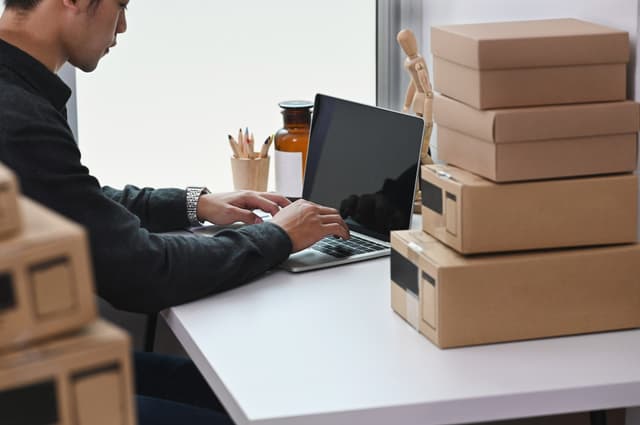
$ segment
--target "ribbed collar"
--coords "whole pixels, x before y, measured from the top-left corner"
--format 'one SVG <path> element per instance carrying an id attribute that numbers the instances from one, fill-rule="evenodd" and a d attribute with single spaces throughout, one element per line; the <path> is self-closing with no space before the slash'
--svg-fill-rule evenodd
<path id="1" fill-rule="evenodd" d="M 0 38 L 0 66 L 5 66 L 10 69 L 21 77 L 54 106 L 57 110 L 62 111 L 71 95 L 71 89 L 61 80 L 59 76 L 52 72 L 40 62 L 25 52 L 10 44 Z"/>

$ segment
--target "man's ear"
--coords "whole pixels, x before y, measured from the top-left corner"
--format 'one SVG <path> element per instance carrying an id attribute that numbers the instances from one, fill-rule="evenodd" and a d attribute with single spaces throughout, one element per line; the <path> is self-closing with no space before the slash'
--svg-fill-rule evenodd
<path id="1" fill-rule="evenodd" d="M 61 0 L 64 8 L 74 12 L 76 13 L 80 12 L 81 8 L 81 5 L 82 1 L 80 0 Z"/>

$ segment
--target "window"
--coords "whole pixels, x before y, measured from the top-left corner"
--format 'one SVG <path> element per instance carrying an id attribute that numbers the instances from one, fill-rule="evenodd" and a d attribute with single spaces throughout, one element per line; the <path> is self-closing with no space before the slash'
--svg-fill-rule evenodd
<path id="1" fill-rule="evenodd" d="M 187 4 L 164 0 L 150 2 L 131 2 L 128 13 L 128 31 L 118 37 L 118 45 L 101 63 L 94 74 L 77 73 L 77 90 L 79 137 L 84 162 L 102 183 L 118 187 L 130 183 L 142 186 L 175 187 L 203 184 L 215 191 L 231 190 L 232 186 L 227 135 L 248 126 L 259 143 L 283 125 L 277 102 L 290 99 L 312 99 L 317 91 L 370 104 L 375 104 L 376 64 L 376 4 L 368 0 L 307 2 L 293 0 L 232 2 L 192 1 Z M 269 188 L 274 188 L 274 174 L 272 169 Z"/>

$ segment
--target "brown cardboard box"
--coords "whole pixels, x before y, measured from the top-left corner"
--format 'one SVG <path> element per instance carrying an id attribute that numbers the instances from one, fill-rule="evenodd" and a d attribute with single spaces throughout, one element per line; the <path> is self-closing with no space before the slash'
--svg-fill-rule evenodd
<path id="1" fill-rule="evenodd" d="M 457 253 L 422 231 L 391 231 L 391 303 L 394 310 L 435 344 L 443 348 L 613 330 L 640 327 L 640 244 L 466 257 Z"/>
<path id="2" fill-rule="evenodd" d="M 497 182 L 504 182 L 627 172 L 633 172 L 637 165 L 637 133 L 640 129 L 640 105 L 631 101 L 490 110 L 481 111 L 444 96 L 436 95 L 434 103 L 434 118 L 438 126 L 438 153 L 439 159 Z"/>
<path id="3" fill-rule="evenodd" d="M 21 222 L 18 206 L 18 182 L 13 172 L 0 163 L 0 239 L 6 238 L 14 235 L 20 230 Z"/>
<path id="4" fill-rule="evenodd" d="M 574 19 L 554 19 L 548 20 L 456 25 L 431 27 L 431 49 L 434 56 L 434 86 L 436 90 L 479 109 L 624 100 L 626 96 L 626 64 L 629 59 L 629 38 L 626 32 Z"/>
<path id="5" fill-rule="evenodd" d="M 136 423 L 133 396 L 133 385 L 130 346 L 129 338 L 124 332 L 105 322 L 97 321 L 71 336 L 31 347 L 27 350 L 0 356 L 0 408 L 2 423 L 74 425 L 132 425 Z"/>
<path id="6" fill-rule="evenodd" d="M 626 243 L 635 242 L 637 237 L 637 212 L 638 178 L 632 174 L 622 174 L 581 178 L 509 183 L 495 183 L 453 166 L 439 165 L 422 166 L 421 178 L 423 230 L 459 252 L 467 254 Z"/>
<path id="7" fill-rule="evenodd" d="M 84 231 L 81 227 L 25 198 L 20 198 L 20 209 L 24 226 L 19 234 L 0 243 L 0 351 L 9 348 L 16 348 L 31 341 L 77 329 L 96 318 L 95 298 L 93 292 L 93 280 L 87 239 Z"/>
<path id="8" fill-rule="evenodd" d="M 391 306 L 397 313 L 439 347 L 445 348 L 640 327 L 640 245 L 636 244 L 591 248 L 538 251 L 522 253 L 464 257 L 423 232 L 414 230 L 391 232 Z"/>

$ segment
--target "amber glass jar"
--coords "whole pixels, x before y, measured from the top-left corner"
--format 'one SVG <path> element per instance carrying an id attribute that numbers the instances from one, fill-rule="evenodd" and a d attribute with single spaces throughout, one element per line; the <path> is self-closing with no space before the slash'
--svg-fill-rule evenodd
<path id="1" fill-rule="evenodd" d="M 311 110 L 313 103 L 306 101 L 286 101 L 278 104 L 282 108 L 283 122 L 284 126 L 275 133 L 275 157 L 276 191 L 291 198 L 299 198 L 302 194 L 302 186 L 308 146 L 311 117 Z"/>

